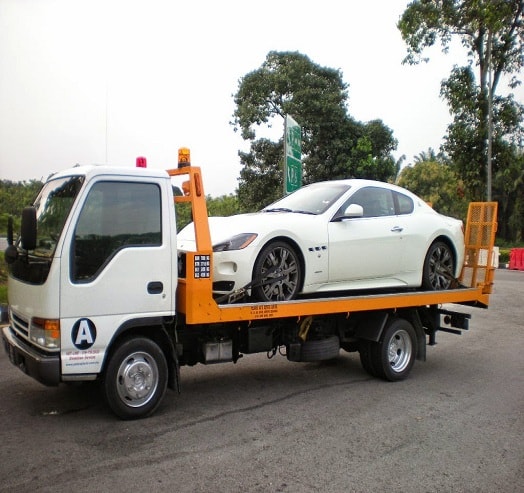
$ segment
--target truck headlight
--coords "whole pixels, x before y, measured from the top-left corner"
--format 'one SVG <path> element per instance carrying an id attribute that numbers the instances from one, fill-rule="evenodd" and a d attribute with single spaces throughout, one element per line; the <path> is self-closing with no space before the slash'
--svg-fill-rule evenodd
<path id="1" fill-rule="evenodd" d="M 60 346 L 60 321 L 56 319 L 47 319 L 35 317 L 31 320 L 30 333 L 30 338 L 32 342 L 48 349 L 58 349 Z"/>

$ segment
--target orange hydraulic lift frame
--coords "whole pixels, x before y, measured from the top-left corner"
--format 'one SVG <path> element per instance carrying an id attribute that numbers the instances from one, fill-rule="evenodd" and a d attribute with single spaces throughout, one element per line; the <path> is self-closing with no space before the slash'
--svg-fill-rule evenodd
<path id="1" fill-rule="evenodd" d="M 186 323 L 190 325 L 223 322 L 246 321 L 338 313 L 348 313 L 372 310 L 387 310 L 452 303 L 484 307 L 488 306 L 494 278 L 494 244 L 497 225 L 497 202 L 476 202 L 469 205 L 465 234 L 465 261 L 459 281 L 461 288 L 442 291 L 412 291 L 383 294 L 364 295 L 288 301 L 284 302 L 217 304 L 212 295 L 213 254 L 208 221 L 206 200 L 200 167 L 189 166 L 168 170 L 168 174 L 173 177 L 187 175 L 188 179 L 183 185 L 184 196 L 175 196 L 175 203 L 190 203 L 195 229 L 196 251 L 185 253 L 186 277 L 178 278 L 177 297 L 177 311 L 185 315 Z"/>

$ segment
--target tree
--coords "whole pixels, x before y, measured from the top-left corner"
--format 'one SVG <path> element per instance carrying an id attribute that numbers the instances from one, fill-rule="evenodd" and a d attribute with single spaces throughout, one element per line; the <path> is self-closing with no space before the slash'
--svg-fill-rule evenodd
<path id="1" fill-rule="evenodd" d="M 524 153 L 521 151 L 517 153 L 516 157 L 511 153 L 505 166 L 497 172 L 494 178 L 494 182 L 497 190 L 503 190 L 506 192 L 495 197 L 499 201 L 500 216 L 505 219 L 499 224 L 498 236 L 511 241 L 515 241 L 519 244 L 524 241 Z"/>
<path id="2" fill-rule="evenodd" d="M 418 155 L 414 157 L 414 163 L 420 163 L 426 161 L 442 162 L 443 158 L 442 159 L 442 155 L 437 155 L 434 150 L 433 148 L 429 148 L 427 151 L 423 151 L 418 154 Z"/>
<path id="3" fill-rule="evenodd" d="M 207 196 L 206 199 L 208 211 L 208 216 L 230 216 L 236 214 L 240 212 L 238 197 L 232 194 L 215 197 Z"/>
<path id="4" fill-rule="evenodd" d="M 458 177 L 453 168 L 442 162 L 434 159 L 420 160 L 412 166 L 405 167 L 401 173 L 398 182 L 399 185 L 408 189 L 422 198 L 427 202 L 431 204 L 434 209 L 440 213 L 465 220 L 468 204 L 464 191 L 464 184 Z"/>
<path id="5" fill-rule="evenodd" d="M 303 182 L 308 183 L 323 180 L 359 176 L 386 180 L 395 177 L 395 163 L 391 155 L 397 144 L 390 130 L 379 120 L 363 124 L 352 119 L 347 113 L 347 84 L 343 82 L 341 71 L 316 65 L 306 56 L 296 52 L 270 52 L 260 68 L 249 73 L 240 80 L 238 90 L 234 97 L 236 107 L 232 123 L 245 140 L 250 141 L 250 152 L 239 152 L 243 167 L 240 177 L 238 193 L 242 208 L 250 210 L 259 209 L 282 195 L 283 185 L 283 131 L 275 143 L 266 137 L 257 139 L 257 130 L 267 129 L 277 125 L 282 129 L 285 115 L 291 115 L 302 127 Z"/>
<path id="6" fill-rule="evenodd" d="M 228 216 L 236 214 L 240 212 L 238 197 L 232 194 L 219 196 L 218 197 L 206 196 L 206 200 L 208 216 Z M 191 204 L 187 202 L 176 203 L 176 216 L 177 232 L 182 229 L 192 221 L 191 208 Z"/>
<path id="7" fill-rule="evenodd" d="M 506 197 L 513 192 L 508 180 L 496 179 L 505 173 L 505 168 L 519 162 L 518 156 L 524 133 L 523 122 L 524 107 L 516 101 L 511 93 L 503 96 L 497 94 L 502 76 L 509 79 L 509 89 L 515 88 L 521 81 L 516 77 L 524 65 L 524 39 L 523 0 L 417 0 L 410 3 L 400 19 L 398 26 L 408 47 L 408 53 L 404 61 L 411 64 L 426 61 L 422 56 L 423 50 L 432 46 L 439 40 L 444 52 L 448 50 L 452 40 L 458 38 L 467 51 L 468 66 L 454 67 L 450 76 L 441 86 L 441 95 L 447 100 L 453 120 L 449 127 L 442 150 L 447 153 L 465 184 L 468 197 L 473 200 L 481 200 L 492 194 L 488 176 L 493 175 L 494 198 Z M 502 209 L 498 222 L 507 223 L 511 211 Z M 512 198 L 519 201 L 518 194 Z M 506 185 L 510 188 L 496 188 Z"/>
<path id="8" fill-rule="evenodd" d="M 35 180 L 20 182 L 15 182 L 7 180 L 0 180 L 0 235 L 4 236 L 7 232 L 7 224 L 9 216 L 13 218 L 15 233 L 18 229 L 20 224 L 21 215 L 23 208 L 32 204 L 43 184 L 41 181 Z"/>

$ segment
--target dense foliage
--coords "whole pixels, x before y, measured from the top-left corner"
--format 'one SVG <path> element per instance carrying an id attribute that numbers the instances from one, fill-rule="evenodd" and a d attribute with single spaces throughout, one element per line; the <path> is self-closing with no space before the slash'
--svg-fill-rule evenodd
<path id="1" fill-rule="evenodd" d="M 465 220 L 467 215 L 468 201 L 465 197 L 464 184 L 453 168 L 434 155 L 428 159 L 420 160 L 413 165 L 403 169 L 398 180 L 398 184 L 410 190 L 426 200 L 434 209 L 440 213 Z"/>
<path id="2" fill-rule="evenodd" d="M 33 180 L 26 182 L 15 182 L 7 180 L 0 180 L 0 236 L 6 236 L 8 217 L 13 217 L 15 232 L 18 229 L 20 220 L 21 212 L 23 208 L 32 204 L 43 184 L 41 181 Z"/>
<path id="3" fill-rule="evenodd" d="M 236 106 L 232 124 L 250 144 L 249 152 L 239 152 L 243 167 L 240 173 L 238 194 L 241 207 L 246 210 L 257 210 L 280 197 L 283 190 L 283 130 L 279 133 L 276 141 L 263 137 L 257 137 L 257 131 L 262 132 L 274 126 L 283 129 L 284 116 L 291 115 L 302 128 L 303 184 L 324 180 L 353 177 L 370 178 L 386 181 L 394 179 L 397 169 L 392 153 L 396 148 L 397 144 L 392 131 L 379 120 L 364 123 L 354 120 L 347 113 L 348 88 L 340 71 L 315 64 L 306 56 L 297 52 L 272 52 L 268 54 L 261 67 L 242 77 L 234 97 Z"/>
<path id="4" fill-rule="evenodd" d="M 457 38 L 468 52 L 465 66 L 455 66 L 448 79 L 442 83 L 441 94 L 447 102 L 453 119 L 449 126 L 442 148 L 465 186 L 466 197 L 470 200 L 484 200 L 491 198 L 499 202 L 499 233 L 502 237 L 519 241 L 524 237 L 524 160 L 522 150 L 524 135 L 523 119 L 524 109 L 511 92 L 504 95 L 499 94 L 501 79 L 506 78 L 510 91 L 520 84 L 519 75 L 524 65 L 524 0 L 417 0 L 409 4 L 397 25 L 409 50 L 404 62 L 413 64 L 429 60 L 422 57 L 424 50 L 440 42 L 444 52 L 448 50 L 452 41 Z"/>
<path id="5" fill-rule="evenodd" d="M 240 212 L 239 202 L 237 196 L 230 194 L 214 198 L 208 195 L 206 198 L 208 212 L 208 216 L 228 216 L 236 214 Z M 189 203 L 181 203 L 176 205 L 177 229 L 178 231 L 191 222 L 191 208 Z"/>

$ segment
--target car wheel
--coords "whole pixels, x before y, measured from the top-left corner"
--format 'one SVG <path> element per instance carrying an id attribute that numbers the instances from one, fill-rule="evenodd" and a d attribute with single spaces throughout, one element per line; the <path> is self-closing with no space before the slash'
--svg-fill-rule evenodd
<path id="1" fill-rule="evenodd" d="M 302 279 L 302 275 L 299 257 L 293 248 L 286 242 L 278 241 L 269 244 L 263 248 L 256 260 L 253 273 L 254 285 L 253 290 L 253 295 L 256 300 L 265 302 L 290 300 L 296 298 L 299 291 Z"/>
<path id="2" fill-rule="evenodd" d="M 437 241 L 431 245 L 426 255 L 423 268 L 422 288 L 435 291 L 449 289 L 453 283 L 454 277 L 454 256 L 450 247 L 445 242 Z"/>

